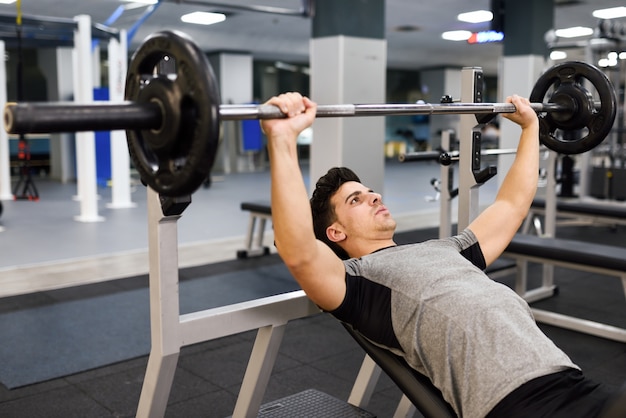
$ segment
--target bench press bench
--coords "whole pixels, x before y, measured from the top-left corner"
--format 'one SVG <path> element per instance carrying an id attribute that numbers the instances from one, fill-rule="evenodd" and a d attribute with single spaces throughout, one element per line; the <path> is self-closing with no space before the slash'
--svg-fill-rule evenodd
<path id="1" fill-rule="evenodd" d="M 404 359 L 387 350 L 373 344 L 348 324 L 342 323 L 345 328 L 366 353 L 389 377 L 400 389 L 404 395 L 403 401 L 407 400 L 426 418 L 453 418 L 458 417 L 453 409 L 444 399 L 440 391 L 433 385 L 428 377 L 419 373 L 408 365 Z M 411 408 L 402 409 L 406 406 L 401 403 L 394 416 L 411 417 Z M 351 397 L 354 396 L 355 388 Z M 363 390 L 372 390 L 367 388 Z"/>
<path id="2" fill-rule="evenodd" d="M 626 297 L 626 248 L 565 239 L 551 238 L 544 238 L 539 236 L 523 234 L 517 234 L 504 252 L 502 257 L 515 260 L 517 267 L 515 285 L 515 291 L 529 302 L 537 301 L 552 296 L 556 293 L 556 287 L 550 278 L 543 277 L 541 286 L 530 290 L 527 287 L 528 263 L 532 262 L 591 272 L 620 278 Z M 537 321 L 626 343 L 626 329 L 556 313 L 533 308 L 533 313 Z"/>
<path id="3" fill-rule="evenodd" d="M 562 218 L 573 219 L 592 224 L 611 225 L 626 225 L 626 205 L 616 204 L 604 204 L 585 201 L 556 200 L 556 216 Z M 522 229 L 524 233 L 528 233 L 531 225 L 535 227 L 535 232 L 539 235 L 543 235 L 543 229 L 540 221 L 538 217 L 546 214 L 546 200 L 541 198 L 535 198 L 532 203 L 530 210 Z"/>

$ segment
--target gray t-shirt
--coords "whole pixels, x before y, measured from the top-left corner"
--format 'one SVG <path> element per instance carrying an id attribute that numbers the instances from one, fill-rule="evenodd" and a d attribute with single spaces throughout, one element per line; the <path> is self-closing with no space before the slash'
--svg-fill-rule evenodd
<path id="1" fill-rule="evenodd" d="M 578 368 L 536 325 L 527 303 L 507 286 L 493 281 L 483 273 L 484 259 L 474 234 L 468 229 L 455 237 L 387 248 L 360 258 L 345 260 L 347 290 L 345 300 L 339 308 L 331 313 L 339 319 L 348 323 L 376 344 L 384 346 L 406 359 L 407 363 L 421 373 L 427 375 L 461 417 L 483 417 L 509 393 L 531 379 L 570 368 Z"/>

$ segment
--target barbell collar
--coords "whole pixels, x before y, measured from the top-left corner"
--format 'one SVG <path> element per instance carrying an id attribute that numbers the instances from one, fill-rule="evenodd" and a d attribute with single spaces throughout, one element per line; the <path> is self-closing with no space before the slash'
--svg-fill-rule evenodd
<path id="1" fill-rule="evenodd" d="M 13 134 L 115 130 L 129 130 L 160 129 L 163 119 L 161 107 L 156 103 L 141 103 L 127 102 L 115 104 L 106 102 L 85 104 L 69 102 L 50 102 L 48 103 L 9 103 L 5 106 L 4 119 L 7 132 Z M 484 114 L 503 113 L 512 113 L 517 110 L 512 103 L 460 103 L 426 104 L 356 104 L 318 105 L 316 117 L 386 116 L 404 115 Z M 270 105 L 219 105 L 220 120 L 269 119 L 277 119 L 287 117 L 276 106 Z M 531 103 L 531 107 L 538 112 L 548 112 L 571 111 L 563 106 L 555 103 Z"/>

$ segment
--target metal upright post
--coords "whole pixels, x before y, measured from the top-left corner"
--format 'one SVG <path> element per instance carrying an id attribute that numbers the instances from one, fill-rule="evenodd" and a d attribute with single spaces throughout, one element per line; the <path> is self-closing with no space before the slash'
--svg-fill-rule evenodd
<path id="1" fill-rule="evenodd" d="M 479 210 L 479 195 L 478 184 L 475 179 L 473 171 L 473 149 L 472 145 L 473 133 L 473 128 L 478 124 L 474 114 L 462 114 L 460 117 L 460 123 L 459 168 L 458 221 L 458 231 L 465 229 L 478 214 Z M 474 67 L 467 67 L 462 69 L 461 88 L 461 102 L 473 103 L 482 102 L 482 69 Z M 477 90 L 477 80 L 481 82 L 480 88 Z"/>
<path id="2" fill-rule="evenodd" d="M 440 211 L 439 234 L 439 238 L 449 237 L 451 235 L 452 211 L 451 212 L 452 205 L 451 184 L 452 184 L 453 164 L 447 166 L 440 164 L 441 185 L 440 186 Z M 441 148 L 447 152 L 452 151 L 451 146 L 451 138 L 456 134 L 451 130 L 443 130 L 441 137 Z"/>
<path id="3" fill-rule="evenodd" d="M 150 288 L 151 349 L 138 407 L 137 417 L 164 417 L 180 351 L 180 321 L 178 277 L 178 251 L 177 224 L 180 214 L 168 216 L 164 215 L 159 196 L 152 188 L 147 188 L 150 274 L 149 272 Z"/>

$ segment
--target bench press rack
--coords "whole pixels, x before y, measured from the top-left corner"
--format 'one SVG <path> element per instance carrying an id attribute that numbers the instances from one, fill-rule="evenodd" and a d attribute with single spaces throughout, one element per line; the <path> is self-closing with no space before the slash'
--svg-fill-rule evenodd
<path id="1" fill-rule="evenodd" d="M 150 290 L 151 349 L 138 407 L 137 417 L 163 417 L 165 412 L 181 347 L 258 328 L 257 335 L 233 414 L 235 418 L 257 416 L 287 323 L 291 320 L 317 314 L 321 311 L 300 291 L 288 293 L 182 315 L 179 310 L 177 221 L 191 201 L 191 196 L 164 197 L 148 187 L 149 272 Z M 380 367 L 366 354 L 348 400 L 339 416 L 346 417 L 346 404 L 351 412 L 366 418 L 367 411 L 361 410 L 369 401 L 381 372 Z M 404 394 L 393 417 L 411 417 L 418 406 L 424 407 L 431 417 L 450 417 L 450 409 L 429 387 L 419 386 L 424 395 L 423 404 L 419 394 L 412 394 L 412 401 Z M 247 241 L 246 256 L 267 251 L 262 246 L 264 223 L 271 218 L 271 210 L 264 204 L 257 208 L 253 203 Z M 478 208 L 477 187 L 496 173 L 492 166 L 484 170 L 474 165 L 470 171 L 477 183 L 469 185 L 460 183 L 460 201 L 470 205 L 459 209 L 468 216 L 476 215 Z M 482 69 L 473 67 L 463 69 L 461 100 L 480 103 L 479 87 L 482 95 Z M 461 152 L 471 156 L 471 149 L 480 142 L 480 134 L 472 128 L 475 124 L 475 115 L 463 113 L 460 124 L 473 136 L 467 141 L 461 141 Z M 255 241 L 252 237 L 256 220 L 260 220 L 260 230 Z M 469 163 L 467 158 L 460 160 L 461 167 Z M 422 385 L 417 379 L 411 386 Z"/>
<path id="2" fill-rule="evenodd" d="M 316 314 L 320 312 L 302 291 L 298 291 L 212 309 L 179 315 L 177 221 L 191 201 L 191 196 L 172 198 L 160 196 L 148 187 L 148 203 L 151 325 L 152 346 L 137 412 L 137 417 L 160 417 L 164 415 L 181 347 L 258 328 L 257 336 L 233 414 L 235 418 L 257 416 L 287 323 L 291 320 Z M 497 173 L 495 167 L 482 168 L 475 152 L 480 145 L 480 133 L 473 115 L 461 115 L 461 132 L 469 134 L 469 138 L 461 137 L 459 166 L 460 172 L 458 230 L 464 229 L 479 212 L 478 188 Z M 339 407 L 348 407 L 351 412 L 364 416 L 368 413 L 360 408 L 368 403 L 381 371 L 379 366 L 366 354 L 347 404 L 340 403 Z M 465 68 L 462 73 L 462 89 L 461 100 L 476 102 L 476 86 L 482 80 L 482 71 L 477 68 Z M 416 410 L 414 404 L 404 395 L 394 415 L 408 417 Z M 447 222 L 446 227 L 450 227 L 450 198 L 442 195 L 442 223 Z M 433 417 L 449 416 L 449 411 L 437 404 Z M 271 213 L 262 213 L 264 222 L 271 217 Z M 626 290 L 626 278 L 622 275 L 622 281 Z M 575 329 L 587 332 L 582 326 Z M 347 416 L 344 409 L 341 416 Z"/>
<path id="3" fill-rule="evenodd" d="M 151 340 L 151 349 L 144 379 L 136 416 L 142 418 L 164 417 L 181 347 L 247 331 L 258 329 L 257 335 L 232 416 L 236 418 L 257 417 L 287 323 L 292 320 L 312 316 L 322 312 L 306 296 L 302 290 L 181 315 L 179 310 L 177 221 L 191 201 L 191 196 L 176 198 L 162 197 L 148 187 L 149 277 Z M 373 416 L 363 409 L 369 402 L 380 374 L 381 370 L 370 358 L 366 356 L 347 403 L 318 391 L 310 390 L 282 399 L 265 408 L 264 417 L 272 417 L 272 410 L 277 407 L 276 414 L 285 413 L 282 407 L 296 408 L 321 408 L 332 416 L 369 418 Z M 410 417 L 416 408 L 403 397 L 395 413 L 395 417 Z M 314 413 L 320 409 L 313 409 L 308 413 Z M 318 403 L 311 406 L 311 399 Z"/>

